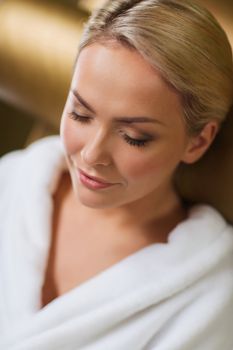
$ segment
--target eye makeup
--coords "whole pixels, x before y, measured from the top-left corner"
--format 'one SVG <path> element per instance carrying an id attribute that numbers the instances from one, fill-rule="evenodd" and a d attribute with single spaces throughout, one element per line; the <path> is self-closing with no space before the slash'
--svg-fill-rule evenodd
<path id="1" fill-rule="evenodd" d="M 151 140 L 152 142 L 152 137 L 150 136 L 149 138 L 143 139 L 139 139 L 133 138 L 128 135 L 122 131 L 120 131 L 120 133 L 125 141 L 130 145 L 132 146 L 143 147 L 147 145 Z M 67 114 L 72 119 L 82 124 L 87 124 L 91 122 L 92 117 L 84 116 L 73 111 Z"/>

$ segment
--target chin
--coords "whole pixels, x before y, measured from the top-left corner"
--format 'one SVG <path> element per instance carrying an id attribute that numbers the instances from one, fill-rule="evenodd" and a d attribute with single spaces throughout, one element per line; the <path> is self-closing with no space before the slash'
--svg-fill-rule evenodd
<path id="1" fill-rule="evenodd" d="M 76 188 L 74 191 L 75 196 L 80 203 L 85 206 L 94 209 L 103 209 L 112 208 L 116 206 L 112 199 L 112 197 L 110 198 L 104 198 L 101 196 L 97 196 L 99 195 L 94 192 L 86 193 L 88 192 L 82 189 Z"/>
<path id="2" fill-rule="evenodd" d="M 90 200 L 79 197 L 79 200 L 81 204 L 87 207 L 94 209 L 110 209 L 116 207 L 111 203 L 112 204 L 104 203 L 102 202 L 104 201 L 98 201 Z"/>

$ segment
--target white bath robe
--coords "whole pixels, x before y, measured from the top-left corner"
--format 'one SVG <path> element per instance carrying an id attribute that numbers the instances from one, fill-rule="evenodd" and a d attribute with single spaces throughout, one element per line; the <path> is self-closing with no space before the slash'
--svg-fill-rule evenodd
<path id="1" fill-rule="evenodd" d="M 168 243 L 152 244 L 134 253 L 68 292 L 57 298 L 41 309 L 41 290 L 44 279 L 50 242 L 53 205 L 52 196 L 56 188 L 59 176 L 66 166 L 62 147 L 58 136 L 50 136 L 37 141 L 24 150 L 11 152 L 0 159 L 0 350 L 7 350 L 178 350 L 233 350 L 233 229 L 225 221 L 216 210 L 204 204 L 193 206 L 189 213 L 188 219 L 176 226 L 170 234 Z"/>

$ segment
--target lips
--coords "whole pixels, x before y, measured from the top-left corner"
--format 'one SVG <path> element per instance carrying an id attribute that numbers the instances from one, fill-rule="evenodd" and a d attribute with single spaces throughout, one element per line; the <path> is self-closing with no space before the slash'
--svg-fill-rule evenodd
<path id="1" fill-rule="evenodd" d="M 85 176 L 101 184 L 109 185 L 113 184 L 106 181 L 103 179 L 93 176 L 90 175 L 84 172 L 83 170 L 79 169 L 78 170 L 79 172 Z"/>

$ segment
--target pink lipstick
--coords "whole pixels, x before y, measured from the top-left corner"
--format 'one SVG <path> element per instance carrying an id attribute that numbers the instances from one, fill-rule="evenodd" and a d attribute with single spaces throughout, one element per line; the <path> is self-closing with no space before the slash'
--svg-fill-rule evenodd
<path id="1" fill-rule="evenodd" d="M 114 185 L 115 184 L 100 181 L 99 178 L 93 177 L 90 176 L 82 171 L 83 170 L 78 169 L 77 174 L 78 172 L 79 179 L 82 184 L 91 189 L 100 189 L 107 188 Z"/>

